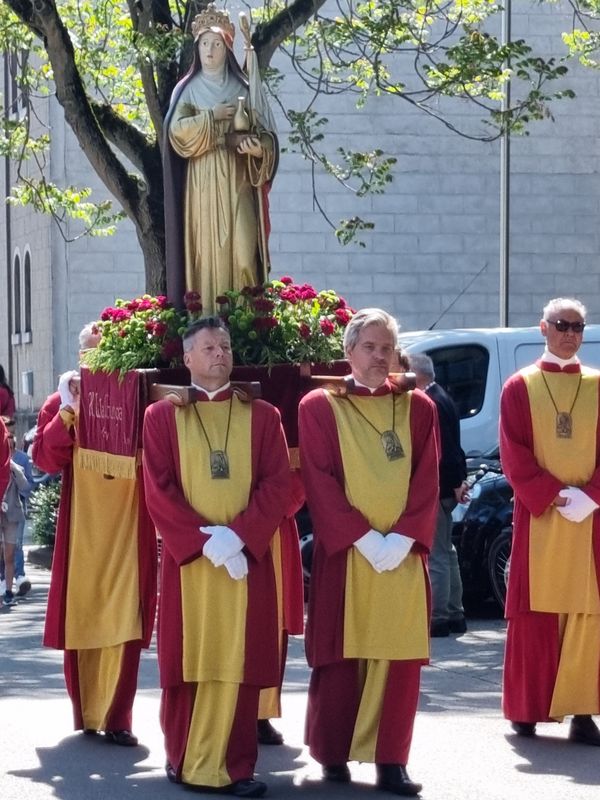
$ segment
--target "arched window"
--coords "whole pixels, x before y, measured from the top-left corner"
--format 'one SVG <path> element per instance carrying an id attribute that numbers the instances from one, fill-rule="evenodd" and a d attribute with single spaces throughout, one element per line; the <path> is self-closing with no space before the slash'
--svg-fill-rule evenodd
<path id="1" fill-rule="evenodd" d="M 24 266 L 24 332 L 31 334 L 31 257 L 28 251 L 25 255 Z"/>
<path id="2" fill-rule="evenodd" d="M 21 331 L 21 264 L 20 257 L 17 253 L 14 258 L 13 277 L 13 331 L 17 336 Z"/>

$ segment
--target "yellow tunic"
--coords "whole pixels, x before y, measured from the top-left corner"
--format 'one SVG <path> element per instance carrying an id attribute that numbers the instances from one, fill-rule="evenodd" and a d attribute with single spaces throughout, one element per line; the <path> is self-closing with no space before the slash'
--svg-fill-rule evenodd
<path id="1" fill-rule="evenodd" d="M 351 400 L 329 396 L 336 422 L 345 477 L 345 493 L 351 505 L 359 509 L 376 531 L 388 533 L 405 508 L 411 473 L 410 392 L 402 395 L 387 395 L 372 397 L 353 395 Z M 375 659 L 426 659 L 429 655 L 429 642 L 427 631 L 426 581 L 421 557 L 411 552 L 396 570 L 377 573 L 355 547 L 348 550 L 345 601 L 344 639 L 344 657 Z M 388 461 L 376 431 L 360 419 L 360 410 L 379 431 L 392 429 L 392 401 L 396 402 L 395 429 L 406 455 L 394 461 Z M 363 469 L 367 452 L 369 470 Z M 395 610 L 394 620 L 390 620 L 390 608 Z"/>
<path id="2" fill-rule="evenodd" d="M 195 682 L 217 680 L 241 683 L 243 675 L 247 600 L 247 579 L 233 580 L 224 567 L 215 568 L 207 558 L 199 558 L 181 568 L 181 583 L 183 626 L 183 676 L 185 681 Z M 185 496 L 190 505 L 212 524 L 227 524 L 249 504 L 252 471 L 251 456 L 251 405 L 242 403 L 234 394 L 227 448 L 231 479 L 209 481 L 211 490 L 207 492 L 207 478 L 210 474 L 209 449 L 193 406 L 177 409 L 176 422 L 181 462 L 181 478 Z M 230 401 L 217 402 L 199 402 L 195 404 L 213 449 L 224 449 Z"/>
<path id="3" fill-rule="evenodd" d="M 560 373 L 540 370 L 535 366 L 523 372 L 531 407 L 535 412 L 532 417 L 535 458 L 540 465 L 567 485 L 582 486 L 591 478 L 596 466 L 596 431 L 589 428 L 589 421 L 598 419 L 598 377 L 595 371 L 583 369 L 579 386 L 580 373 Z M 539 517 L 530 517 L 530 557 L 529 561 L 531 610 L 561 613 L 600 613 L 597 578 L 592 554 L 592 516 L 580 523 L 572 523 L 564 518 L 551 506 Z M 578 392 L 572 411 L 573 425 L 572 438 L 561 439 L 555 436 L 556 414 L 555 403 L 559 411 L 569 411 Z"/>

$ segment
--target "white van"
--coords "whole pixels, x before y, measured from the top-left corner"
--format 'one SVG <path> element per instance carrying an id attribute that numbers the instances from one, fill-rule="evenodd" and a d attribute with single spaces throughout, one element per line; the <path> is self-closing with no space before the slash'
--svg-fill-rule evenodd
<path id="1" fill-rule="evenodd" d="M 544 350 L 544 340 L 538 327 L 527 328 L 466 329 L 408 332 L 400 335 L 400 346 L 406 354 L 426 352 L 434 362 L 436 381 L 448 391 L 457 405 L 461 420 L 461 443 L 464 451 L 491 451 L 498 443 L 499 398 L 502 386 L 508 377 L 517 370 L 536 361 Z M 588 325 L 585 330 L 583 343 L 578 355 L 584 365 L 600 368 L 600 325 Z"/>

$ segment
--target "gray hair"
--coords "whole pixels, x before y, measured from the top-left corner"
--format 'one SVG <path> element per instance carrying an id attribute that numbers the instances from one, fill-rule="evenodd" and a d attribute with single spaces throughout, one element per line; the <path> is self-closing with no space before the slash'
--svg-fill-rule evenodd
<path id="1" fill-rule="evenodd" d="M 92 349 L 98 345 L 101 335 L 96 322 L 89 322 L 81 330 L 78 338 L 80 351 Z"/>
<path id="2" fill-rule="evenodd" d="M 422 353 L 408 354 L 408 356 L 411 370 L 419 375 L 419 374 L 431 381 L 435 380 L 435 371 L 432 359 L 426 354 Z"/>
<path id="3" fill-rule="evenodd" d="M 550 299 L 543 309 L 542 315 L 542 319 L 547 320 L 550 314 L 558 314 L 564 310 L 572 310 L 578 313 L 582 318 L 585 321 L 587 314 L 587 309 L 579 300 L 572 298 L 559 298 Z"/>
<path id="4" fill-rule="evenodd" d="M 378 325 L 386 328 L 392 336 L 394 349 L 398 348 L 398 334 L 399 326 L 395 318 L 391 316 L 388 312 L 378 308 L 366 308 L 360 310 L 355 313 L 345 329 L 343 342 L 344 346 L 344 351 L 346 355 L 353 350 L 357 343 L 361 331 L 366 327 L 370 325 Z"/>

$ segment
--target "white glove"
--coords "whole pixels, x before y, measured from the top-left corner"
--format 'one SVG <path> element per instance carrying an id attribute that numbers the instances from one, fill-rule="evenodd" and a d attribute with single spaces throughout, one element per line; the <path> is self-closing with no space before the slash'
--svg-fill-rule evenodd
<path id="1" fill-rule="evenodd" d="M 353 545 L 378 573 L 382 571 L 376 564 L 383 554 L 385 546 L 384 536 L 373 528 L 353 543 Z"/>
<path id="2" fill-rule="evenodd" d="M 381 572 L 396 569 L 408 555 L 415 540 L 405 535 L 392 532 L 384 536 L 384 550 L 376 563 L 376 569 Z"/>
<path id="3" fill-rule="evenodd" d="M 247 559 L 244 553 L 240 552 L 239 553 L 225 561 L 224 565 L 232 579 L 237 580 L 243 579 L 248 573 L 248 564 Z"/>
<path id="4" fill-rule="evenodd" d="M 64 373 L 60 376 L 57 390 L 60 396 L 61 403 L 60 407 L 61 409 L 69 405 L 74 411 L 78 411 L 79 405 L 79 395 L 74 395 L 70 388 L 69 384 L 74 378 L 78 377 L 79 373 L 73 369 Z"/>
<path id="5" fill-rule="evenodd" d="M 210 535 L 210 539 L 205 543 L 203 550 L 203 554 L 217 567 L 224 565 L 227 560 L 236 555 L 242 550 L 244 543 L 240 538 L 233 530 L 226 526 L 216 525 L 209 525 L 200 528 L 201 532 Z"/>
<path id="6" fill-rule="evenodd" d="M 559 496 L 567 498 L 567 504 L 564 506 L 556 506 L 557 509 L 564 518 L 572 522 L 578 523 L 583 521 L 599 507 L 597 503 L 590 498 L 585 492 L 578 488 L 574 487 L 568 487 L 559 492 Z"/>
<path id="7" fill-rule="evenodd" d="M 8 504 L 7 502 L 3 500 L 1 503 L 1 506 L 0 506 L 2 513 L 6 513 L 8 510 Z"/>

